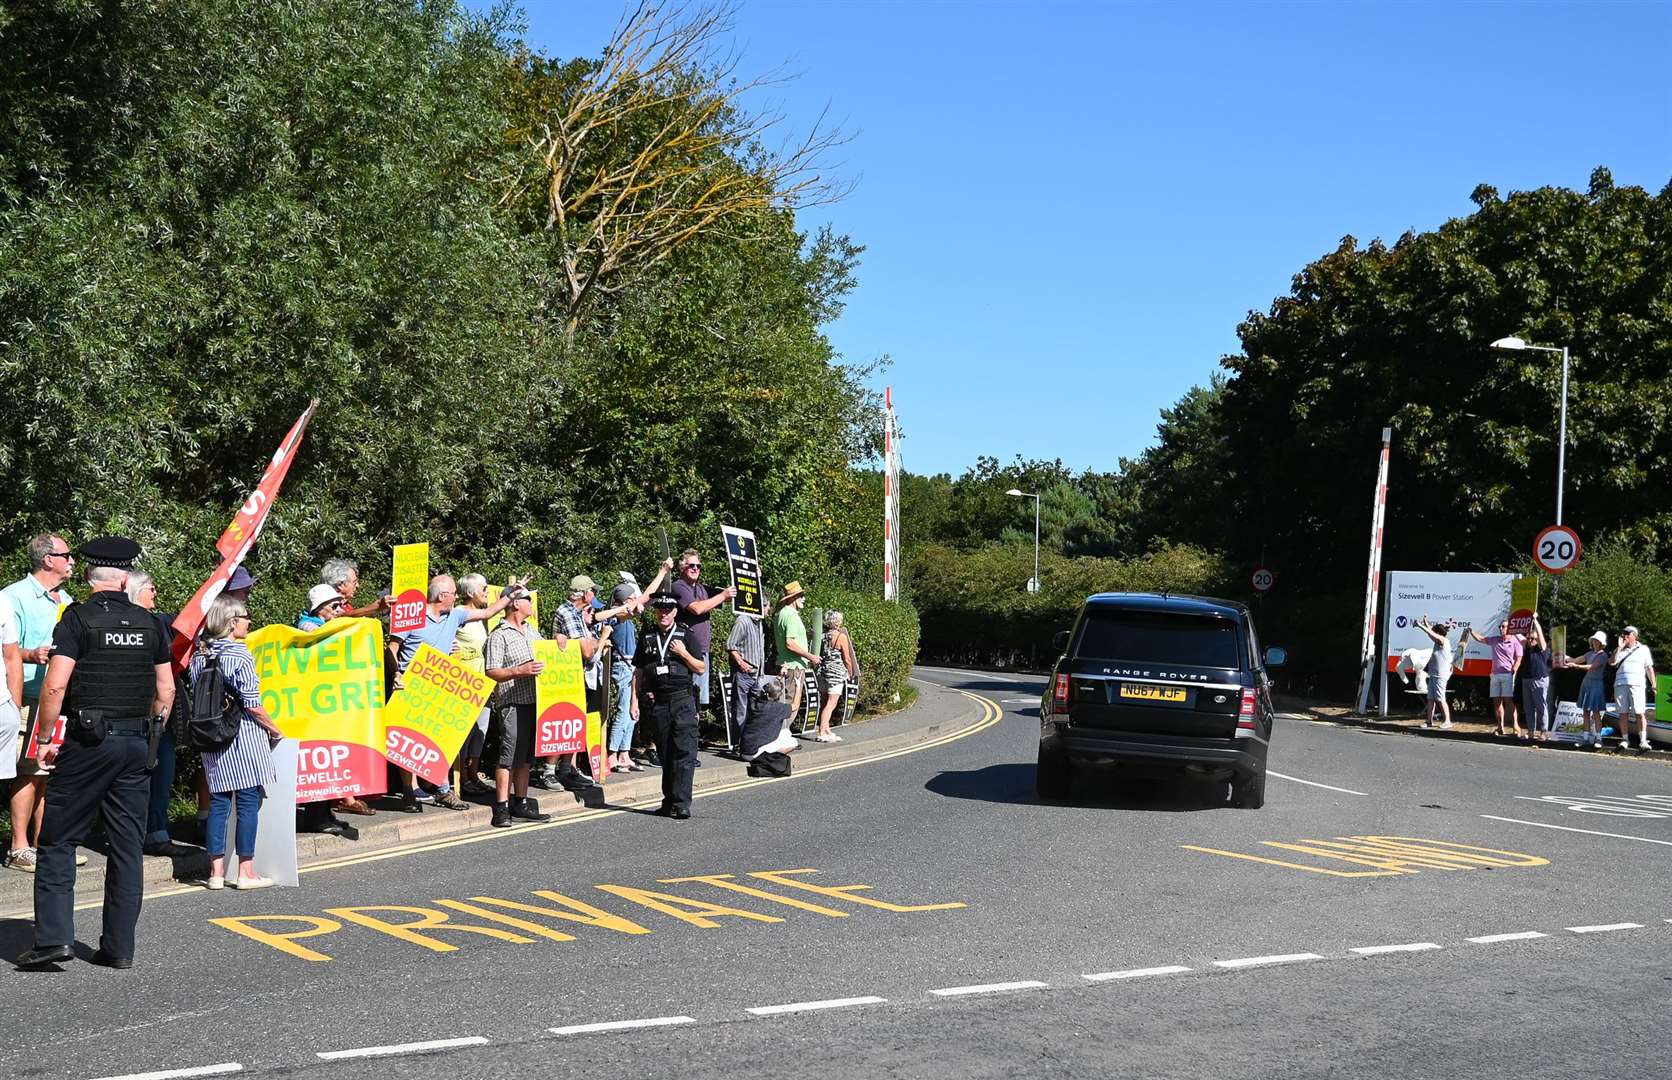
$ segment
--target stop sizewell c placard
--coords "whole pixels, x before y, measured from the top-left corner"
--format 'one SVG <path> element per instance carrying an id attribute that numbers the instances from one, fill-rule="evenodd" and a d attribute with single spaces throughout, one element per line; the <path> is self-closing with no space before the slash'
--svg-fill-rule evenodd
<path id="1" fill-rule="evenodd" d="M 402 677 L 403 688 L 392 697 L 385 715 L 386 739 L 384 754 L 390 762 L 436 784 L 446 783 L 451 763 L 480 714 L 494 685 L 491 679 L 425 643 L 420 646 Z"/>

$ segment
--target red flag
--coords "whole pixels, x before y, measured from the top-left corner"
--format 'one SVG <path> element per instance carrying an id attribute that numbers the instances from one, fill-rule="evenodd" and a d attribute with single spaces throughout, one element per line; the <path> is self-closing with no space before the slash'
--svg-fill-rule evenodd
<path id="1" fill-rule="evenodd" d="M 188 664 L 195 645 L 195 638 L 212 603 L 218 597 L 261 533 L 269 512 L 299 447 L 305 430 L 319 401 L 314 399 L 295 423 L 268 464 L 255 490 L 242 505 L 216 545 L 221 561 L 215 570 L 175 619 L 172 652 L 176 666 L 182 669 Z"/>

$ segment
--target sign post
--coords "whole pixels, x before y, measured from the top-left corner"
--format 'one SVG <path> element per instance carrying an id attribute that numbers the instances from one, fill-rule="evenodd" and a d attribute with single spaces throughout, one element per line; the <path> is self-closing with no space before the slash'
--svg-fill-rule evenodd
<path id="1" fill-rule="evenodd" d="M 1384 426 L 1373 506 L 1371 537 L 1365 604 L 1362 623 L 1361 656 L 1361 678 L 1356 699 L 1357 711 L 1361 714 L 1368 713 L 1371 678 L 1375 672 L 1376 658 L 1374 647 L 1375 622 L 1379 598 L 1380 572 L 1382 554 L 1392 428 Z"/>
<path id="2" fill-rule="evenodd" d="M 429 544 L 396 545 L 393 549 L 392 592 L 396 599 L 391 611 L 390 635 L 399 635 L 424 628 L 426 621 Z"/>

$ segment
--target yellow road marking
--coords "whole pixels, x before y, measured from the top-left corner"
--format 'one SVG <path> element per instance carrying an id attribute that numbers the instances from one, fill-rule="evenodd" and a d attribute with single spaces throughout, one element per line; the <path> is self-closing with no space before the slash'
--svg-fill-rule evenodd
<path id="1" fill-rule="evenodd" d="M 1345 836 L 1330 840 L 1306 839 L 1297 842 L 1259 841 L 1264 846 L 1372 868 L 1359 871 L 1338 870 L 1248 854 L 1192 845 L 1181 845 L 1184 849 L 1310 872 L 1348 878 L 1406 875 L 1420 873 L 1423 869 L 1449 871 L 1501 867 L 1532 867 L 1548 865 L 1548 860 L 1538 856 L 1430 839 L 1389 836 Z"/>
<path id="2" fill-rule="evenodd" d="M 300 868 L 298 873 L 305 874 L 352 866 L 466 845 L 523 836 L 536 831 L 569 826 L 627 813 L 654 800 L 648 799 L 609 808 L 586 811 L 565 816 L 551 822 L 472 834 L 435 841 L 420 841 L 364 854 L 346 856 L 314 863 Z M 887 760 L 940 747 L 980 733 L 997 724 L 1003 717 L 1002 709 L 993 701 L 981 695 L 953 687 L 943 687 L 976 702 L 982 709 L 983 717 L 963 729 L 911 746 L 864 756 L 849 761 L 825 764 L 797 771 L 788 777 L 750 778 L 695 792 L 693 798 L 701 798 L 819 775 Z M 199 885 L 178 885 L 144 894 L 147 900 L 203 891 Z M 76 905 L 76 911 L 102 907 L 102 900 L 91 900 Z"/>

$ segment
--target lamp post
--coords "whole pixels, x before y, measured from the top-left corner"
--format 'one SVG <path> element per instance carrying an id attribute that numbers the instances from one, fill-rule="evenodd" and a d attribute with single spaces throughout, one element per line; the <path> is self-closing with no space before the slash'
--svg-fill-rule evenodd
<path id="1" fill-rule="evenodd" d="M 1038 593 L 1040 586 L 1039 578 L 1040 570 L 1039 564 L 1040 554 L 1039 546 L 1040 526 L 1040 496 L 1035 493 L 1024 492 L 1013 487 L 1006 492 L 1007 496 L 1018 497 L 1027 497 L 1033 499 L 1035 503 L 1034 571 L 1034 575 L 1028 583 L 1027 592 L 1032 593 Z"/>
<path id="2" fill-rule="evenodd" d="M 1559 414 L 1558 465 L 1555 524 L 1563 525 L 1563 499 L 1565 484 L 1565 463 L 1566 421 L 1569 375 L 1569 347 L 1555 347 L 1530 344 L 1519 337 L 1509 336 L 1493 342 L 1491 347 L 1501 351 L 1536 351 L 1550 353 L 1560 353 L 1562 360 L 1561 390 Z"/>

